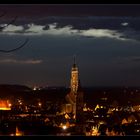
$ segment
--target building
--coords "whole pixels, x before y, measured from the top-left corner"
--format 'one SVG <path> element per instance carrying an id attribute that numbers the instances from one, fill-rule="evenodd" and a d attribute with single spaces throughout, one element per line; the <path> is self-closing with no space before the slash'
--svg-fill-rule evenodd
<path id="1" fill-rule="evenodd" d="M 78 66 L 77 68 L 75 57 L 74 58 L 74 62 L 71 70 L 71 74 L 70 87 L 70 91 L 66 96 L 66 100 L 68 104 L 71 104 L 72 108 L 72 112 L 76 117 L 76 99 L 78 87 L 78 78 L 79 80 L 78 71 Z"/>
<path id="2" fill-rule="evenodd" d="M 83 109 L 84 107 L 84 98 L 83 100 L 84 95 L 81 85 L 79 78 L 79 74 L 77 64 L 76 66 L 75 56 L 74 59 L 74 63 L 71 70 L 71 74 L 70 87 L 70 91 L 66 96 L 66 102 L 67 100 L 66 108 L 66 112 L 70 113 L 70 110 L 74 115 L 74 117 L 76 125 L 75 134 L 78 135 L 85 135 L 85 122 Z M 69 106 L 69 110 L 68 108 Z"/>
<path id="3" fill-rule="evenodd" d="M 78 78 L 79 80 L 78 73 L 78 67 L 76 65 L 76 61 L 74 56 L 74 63 L 71 70 L 71 92 L 74 94 L 76 94 L 78 89 L 78 81 L 79 83 Z"/>
<path id="4" fill-rule="evenodd" d="M 2 99 L 0 99 L 0 122 L 8 118 L 11 111 L 11 104 L 8 100 Z"/>
<path id="5" fill-rule="evenodd" d="M 0 110 L 11 110 L 11 103 L 7 100 L 1 100 L 0 98 Z"/>
<path id="6" fill-rule="evenodd" d="M 71 104 L 65 103 L 67 104 L 63 104 L 61 107 L 61 113 L 63 114 L 72 113 L 73 109 Z"/>

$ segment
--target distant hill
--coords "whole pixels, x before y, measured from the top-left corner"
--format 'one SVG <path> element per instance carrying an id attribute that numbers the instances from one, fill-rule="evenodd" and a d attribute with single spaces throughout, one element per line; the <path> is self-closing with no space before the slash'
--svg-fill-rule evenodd
<path id="1" fill-rule="evenodd" d="M 7 90 L 5 89 L 10 90 L 16 90 L 20 91 L 23 90 L 21 91 L 25 90 L 23 91 L 28 90 L 28 91 L 32 89 L 24 85 L 13 85 L 1 84 L 0 87 L 0 89 L 4 89 Z"/>
<path id="2" fill-rule="evenodd" d="M 117 102 L 119 105 L 138 104 L 140 103 L 140 88 L 134 87 L 129 88 L 119 87 L 95 87 L 89 88 L 83 88 L 84 96 L 84 102 L 91 106 L 94 106 L 100 103 L 103 104 L 112 104 L 113 102 Z M 54 102 L 54 103 L 58 101 L 65 101 L 65 95 L 69 93 L 70 89 L 63 87 L 52 87 L 42 88 L 39 90 L 35 90 L 35 91 L 28 87 L 24 85 L 7 85 L 2 84 L 1 86 L 0 84 L 0 99 L 4 98 L 14 100 L 18 98 L 22 98 L 27 102 L 35 102 L 39 99 L 45 101 L 45 102 L 48 101 Z M 106 99 L 108 100 L 103 100 Z"/>
<path id="3" fill-rule="evenodd" d="M 1 84 L 0 87 L 0 98 L 7 98 L 12 97 L 13 98 L 17 97 L 24 96 L 25 93 L 26 95 L 26 93 L 31 91 L 32 90 L 28 87 L 23 85 L 11 85 Z"/>

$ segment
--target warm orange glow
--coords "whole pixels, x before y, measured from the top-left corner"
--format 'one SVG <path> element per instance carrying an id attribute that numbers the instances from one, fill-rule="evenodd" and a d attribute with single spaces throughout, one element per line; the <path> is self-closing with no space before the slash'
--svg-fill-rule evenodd
<path id="1" fill-rule="evenodd" d="M 0 110 L 11 110 L 11 108 L 0 107 Z"/>
<path id="2" fill-rule="evenodd" d="M 16 129 L 16 134 L 14 135 L 18 136 L 22 136 L 23 135 L 21 131 L 20 132 L 17 126 Z"/>
<path id="3" fill-rule="evenodd" d="M 38 104 L 40 108 L 42 106 L 43 105 L 39 102 Z"/>
<path id="4" fill-rule="evenodd" d="M 22 105 L 22 102 L 20 102 L 20 105 Z"/>
<path id="5" fill-rule="evenodd" d="M 65 130 L 68 128 L 66 127 L 68 126 L 64 125 L 61 127 Z"/>
<path id="6" fill-rule="evenodd" d="M 10 104 L 8 100 L 0 100 L 0 110 L 11 110 L 11 102 Z"/>
<path id="7" fill-rule="evenodd" d="M 68 114 L 65 114 L 65 118 L 67 119 L 71 119 L 70 118 Z"/>
<path id="8" fill-rule="evenodd" d="M 95 111 L 101 107 L 97 104 L 95 108 Z"/>
<path id="9" fill-rule="evenodd" d="M 13 105 L 10 103 L 7 105 L 10 107 Z"/>

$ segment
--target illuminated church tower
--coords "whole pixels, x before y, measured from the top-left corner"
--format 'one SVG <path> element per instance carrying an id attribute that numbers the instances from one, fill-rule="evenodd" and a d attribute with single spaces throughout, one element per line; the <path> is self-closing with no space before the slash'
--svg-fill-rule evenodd
<path id="1" fill-rule="evenodd" d="M 79 135 L 80 133 L 80 135 L 84 135 L 85 133 L 85 128 L 84 124 L 85 122 L 83 109 L 84 105 L 84 95 L 83 90 L 80 83 L 79 77 L 78 68 L 76 64 L 75 58 L 74 56 L 74 61 L 71 71 L 70 88 L 71 88 L 69 93 L 66 95 L 66 99 L 67 103 L 66 106 L 69 106 L 71 111 L 67 111 L 65 112 L 73 113 L 76 124 L 76 129 L 75 133 Z"/>
<path id="2" fill-rule="evenodd" d="M 70 87 L 71 89 L 70 94 L 69 92 L 66 96 L 66 99 L 69 104 L 71 104 L 72 111 L 75 116 L 76 116 L 76 99 L 78 87 L 78 67 L 76 65 L 75 56 L 74 58 L 74 62 L 71 70 L 71 74 Z"/>
<path id="3" fill-rule="evenodd" d="M 76 66 L 75 55 L 74 57 L 74 63 L 72 67 L 71 74 L 71 93 L 72 91 L 75 95 L 77 93 L 78 87 L 78 67 Z"/>

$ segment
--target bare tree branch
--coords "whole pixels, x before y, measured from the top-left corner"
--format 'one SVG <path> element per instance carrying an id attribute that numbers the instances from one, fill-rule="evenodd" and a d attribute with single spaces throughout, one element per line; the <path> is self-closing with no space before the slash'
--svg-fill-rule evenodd
<path id="1" fill-rule="evenodd" d="M 18 47 L 13 49 L 7 50 L 0 50 L 0 52 L 4 53 L 8 53 L 19 50 L 20 49 L 26 45 L 29 40 L 27 37 L 26 39 L 23 44 L 22 44 Z M 17 18 L 17 16 L 15 16 L 15 18 L 9 22 L 9 23 L 2 27 L 0 27 L 0 31 L 1 31 L 5 28 L 9 26 L 11 24 L 15 22 Z M 5 11 L 1 16 L 0 14 L 0 17 L 3 17 L 5 15 Z"/>
<path id="2" fill-rule="evenodd" d="M 19 50 L 20 49 L 26 45 L 28 43 L 29 39 L 27 38 L 23 44 L 22 44 L 18 47 L 13 49 L 7 50 L 0 50 L 0 52 L 4 53 L 8 53 Z"/>
<path id="3" fill-rule="evenodd" d="M 1 31 L 5 28 L 9 26 L 11 24 L 15 22 L 17 18 L 17 16 L 6 25 L 2 27 L 0 27 L 0 31 Z"/>

